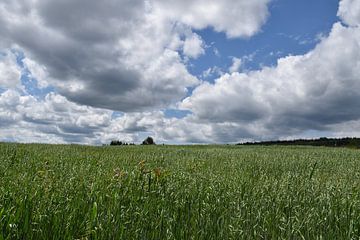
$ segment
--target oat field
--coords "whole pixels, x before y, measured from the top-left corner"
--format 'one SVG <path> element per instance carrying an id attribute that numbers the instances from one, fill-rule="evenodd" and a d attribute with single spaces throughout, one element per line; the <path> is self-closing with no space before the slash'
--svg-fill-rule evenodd
<path id="1" fill-rule="evenodd" d="M 14 144 L 0 143 L 0 239 L 223 239 L 358 239 L 360 235 L 360 150 L 315 147 L 211 146 L 143 146 L 93 147 L 68 145 Z"/>

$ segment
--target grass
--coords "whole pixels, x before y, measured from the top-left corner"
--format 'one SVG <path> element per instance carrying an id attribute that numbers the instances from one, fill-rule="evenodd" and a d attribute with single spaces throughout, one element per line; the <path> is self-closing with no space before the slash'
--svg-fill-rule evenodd
<path id="1" fill-rule="evenodd" d="M 5 239 L 358 239 L 360 234 L 360 150 L 305 147 L 220 146 L 142 146 L 96 147 L 62 145 L 18 144 L 1 143 L 0 151 L 0 240 Z"/>

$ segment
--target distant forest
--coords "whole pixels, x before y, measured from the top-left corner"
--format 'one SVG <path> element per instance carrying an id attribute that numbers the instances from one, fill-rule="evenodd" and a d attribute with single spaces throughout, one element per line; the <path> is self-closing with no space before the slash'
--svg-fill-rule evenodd
<path id="1" fill-rule="evenodd" d="M 328 138 L 322 137 L 324 138 L 314 139 L 307 139 L 285 140 L 269 141 L 259 142 L 251 142 L 239 143 L 236 145 L 267 145 L 265 146 L 272 145 L 296 145 L 313 146 L 317 146 L 338 147 L 345 147 L 360 148 L 360 138 Z"/>

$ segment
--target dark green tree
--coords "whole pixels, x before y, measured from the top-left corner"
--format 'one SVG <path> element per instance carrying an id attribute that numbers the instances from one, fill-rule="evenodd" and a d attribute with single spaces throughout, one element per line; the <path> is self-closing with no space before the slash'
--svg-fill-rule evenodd
<path id="1" fill-rule="evenodd" d="M 155 145 L 155 143 L 152 137 L 147 137 L 142 143 L 142 145 Z"/>
<path id="2" fill-rule="evenodd" d="M 112 141 L 111 141 L 110 145 L 113 146 L 119 145 L 123 145 L 122 141 L 114 140 Z"/>

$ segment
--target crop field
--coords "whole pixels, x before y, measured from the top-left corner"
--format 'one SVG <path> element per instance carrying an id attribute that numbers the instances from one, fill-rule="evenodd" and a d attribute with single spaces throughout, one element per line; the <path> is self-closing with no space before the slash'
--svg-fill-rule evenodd
<path id="1" fill-rule="evenodd" d="M 346 148 L 255 146 L 140 146 L 92 147 L 68 145 L 14 144 L 1 143 L 0 151 L 0 239 L 273 239 L 358 239 L 360 235 L 360 151 Z"/>

